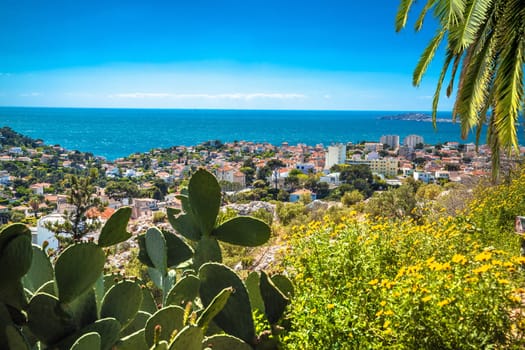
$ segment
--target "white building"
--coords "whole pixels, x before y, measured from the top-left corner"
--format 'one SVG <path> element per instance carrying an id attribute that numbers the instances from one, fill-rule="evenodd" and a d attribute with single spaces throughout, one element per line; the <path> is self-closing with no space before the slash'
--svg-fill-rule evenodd
<path id="1" fill-rule="evenodd" d="M 405 137 L 403 144 L 408 147 L 412 149 L 414 149 L 417 144 L 424 144 L 424 140 L 422 136 L 416 135 L 407 135 L 409 136 Z"/>
<path id="2" fill-rule="evenodd" d="M 377 174 L 388 176 L 396 176 L 398 172 L 399 168 L 399 160 L 396 158 L 381 158 L 383 159 L 361 160 L 351 160 L 346 163 L 353 165 L 365 165 L 369 166 L 371 172 Z"/>
<path id="3" fill-rule="evenodd" d="M 417 181 L 421 181 L 428 184 L 435 181 L 435 178 L 433 174 L 428 172 L 417 172 L 417 171 L 413 173 L 413 178 Z"/>
<path id="4" fill-rule="evenodd" d="M 38 219 L 36 230 L 36 234 L 37 235 L 33 234 L 33 243 L 41 246 L 46 240 L 48 243 L 48 247 L 57 250 L 59 245 L 54 233 L 50 231 L 50 230 L 46 228 L 46 224 L 60 223 L 64 223 L 65 220 L 61 214 L 51 214 Z"/>
<path id="5" fill-rule="evenodd" d="M 380 143 L 382 144 L 386 144 L 395 150 L 395 149 L 399 148 L 400 140 L 399 136 L 397 135 L 383 135 L 380 139 Z"/>
<path id="6" fill-rule="evenodd" d="M 335 144 L 337 145 L 328 146 L 328 149 L 326 153 L 325 160 L 325 169 L 329 169 L 333 166 L 339 164 L 344 164 L 346 160 L 346 145 L 342 144 Z"/>
<path id="7" fill-rule="evenodd" d="M 326 183 L 330 184 L 328 185 L 339 186 L 340 184 L 340 173 L 338 172 L 334 173 L 331 173 L 320 177 L 319 182 Z"/>
<path id="8" fill-rule="evenodd" d="M 296 164 L 295 168 L 300 171 L 304 174 L 315 173 L 315 165 L 310 163 L 300 163 Z"/>

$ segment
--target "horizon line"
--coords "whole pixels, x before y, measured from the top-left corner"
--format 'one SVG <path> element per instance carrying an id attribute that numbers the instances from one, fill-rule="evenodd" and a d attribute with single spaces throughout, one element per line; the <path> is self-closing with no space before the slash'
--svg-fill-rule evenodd
<path id="1" fill-rule="evenodd" d="M 221 108 L 199 107 L 192 108 L 180 107 L 133 107 L 120 107 L 106 106 L 102 107 L 70 106 L 20 106 L 0 105 L 0 108 L 8 108 L 47 109 L 112 109 L 116 110 L 120 109 L 135 110 L 177 110 L 192 111 L 197 110 L 232 111 L 300 111 L 307 112 L 311 111 L 334 112 L 417 112 L 432 113 L 431 109 L 427 110 L 415 109 L 320 109 L 313 108 L 307 109 L 279 108 Z M 436 112 L 452 112 L 452 110 L 439 110 Z"/>

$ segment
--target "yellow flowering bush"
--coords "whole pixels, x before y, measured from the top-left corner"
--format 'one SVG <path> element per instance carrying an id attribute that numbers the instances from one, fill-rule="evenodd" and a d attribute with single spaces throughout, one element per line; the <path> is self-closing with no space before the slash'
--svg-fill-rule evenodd
<path id="1" fill-rule="evenodd" d="M 394 221 L 351 214 L 335 222 L 326 217 L 322 220 L 294 227 L 289 235 L 289 248 L 283 258 L 283 266 L 293 277 L 296 291 L 290 310 L 291 330 L 283 339 L 287 349 L 376 349 L 383 348 L 406 349 L 442 349 L 523 348 L 525 341 L 522 337 L 525 324 L 523 299 L 525 295 L 522 267 L 525 259 L 518 257 L 519 250 L 508 252 L 495 245 L 487 246 L 478 236 L 465 226 L 463 219 L 443 218 L 435 222 L 416 222 L 410 219 Z"/>
<path id="2" fill-rule="evenodd" d="M 494 244 L 507 245 L 508 247 L 515 246 L 519 238 L 515 235 L 508 235 L 514 232 L 514 228 L 515 216 L 525 216 L 525 166 L 520 169 L 516 170 L 502 183 L 496 186 L 486 186 L 480 185 L 475 192 L 475 197 L 470 203 L 467 215 L 465 215 L 466 224 L 484 234 L 479 236 L 481 241 L 486 244 Z"/>

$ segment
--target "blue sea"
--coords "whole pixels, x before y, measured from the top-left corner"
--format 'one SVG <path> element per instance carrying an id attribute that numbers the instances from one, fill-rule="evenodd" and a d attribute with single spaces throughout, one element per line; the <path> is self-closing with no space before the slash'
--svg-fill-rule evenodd
<path id="1" fill-rule="evenodd" d="M 313 145 L 320 143 L 327 145 L 336 142 L 378 141 L 382 135 L 390 134 L 399 135 L 401 140 L 409 134 L 417 134 L 423 136 L 426 143 L 434 144 L 448 141 L 469 142 L 476 141 L 472 134 L 466 141 L 460 138 L 459 124 L 444 122 L 438 123 L 437 130 L 433 128 L 432 123 L 402 120 L 380 120 L 384 116 L 390 116 L 405 113 L 404 111 L 296 111 L 266 110 L 200 110 L 164 109 L 113 109 L 0 107 L 0 126 L 8 126 L 20 133 L 43 140 L 48 144 L 59 144 L 67 149 L 93 153 L 111 160 L 138 152 L 145 152 L 155 148 L 164 148 L 177 145 L 194 145 L 210 140 L 216 139 L 226 142 L 241 140 L 260 142 L 267 142 L 277 145 L 285 141 L 291 144 L 303 143 Z M 451 112 L 439 112 L 438 119 L 451 119 Z M 520 126 L 520 143 L 523 144 L 523 130 Z M 485 133 L 481 138 L 481 143 L 485 143 Z"/>

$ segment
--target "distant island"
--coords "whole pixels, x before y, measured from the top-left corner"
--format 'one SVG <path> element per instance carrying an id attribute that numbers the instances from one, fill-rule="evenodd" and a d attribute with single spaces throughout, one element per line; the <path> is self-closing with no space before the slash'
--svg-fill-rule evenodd
<path id="1" fill-rule="evenodd" d="M 400 120 L 411 121 L 428 122 L 432 122 L 432 117 L 430 114 L 422 113 L 403 113 L 401 114 L 386 116 L 379 117 L 380 120 Z M 436 122 L 438 122 L 450 123 L 454 121 L 452 119 L 442 118 L 438 118 L 437 117 Z"/>

